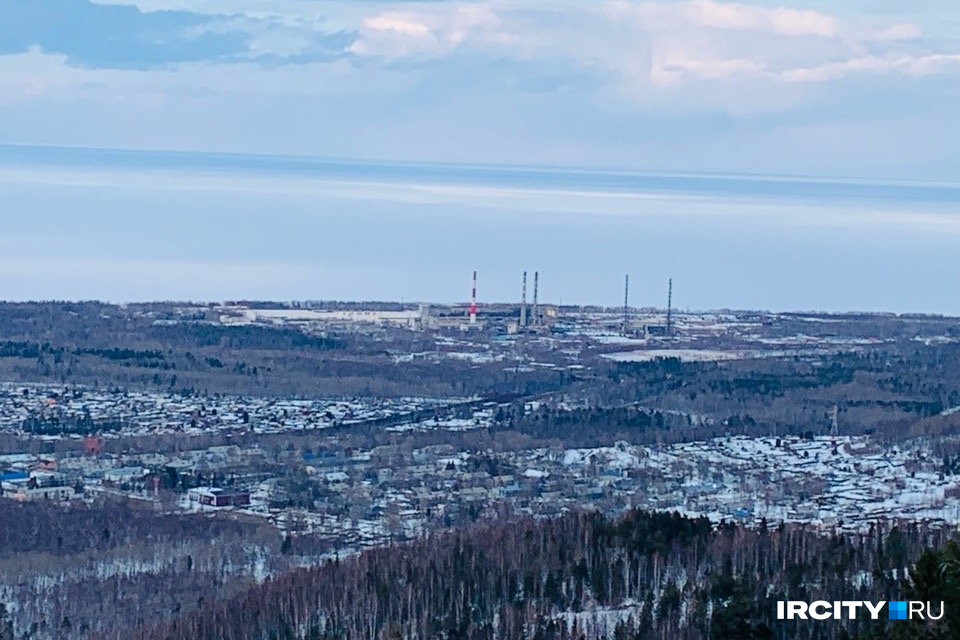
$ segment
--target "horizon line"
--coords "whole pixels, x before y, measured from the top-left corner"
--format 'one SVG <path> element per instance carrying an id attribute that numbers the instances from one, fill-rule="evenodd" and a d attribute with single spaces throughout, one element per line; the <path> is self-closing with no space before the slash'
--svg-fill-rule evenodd
<path id="1" fill-rule="evenodd" d="M 695 171 L 673 168 L 645 169 L 611 166 L 497 163 L 373 158 L 350 156 L 338 156 L 207 150 L 195 150 L 125 147 L 106 147 L 0 142 L 0 152 L 21 150 L 49 152 L 67 152 L 96 155 L 119 154 L 164 156 L 171 159 L 180 156 L 199 158 L 231 160 L 294 161 L 373 167 L 402 167 L 407 168 L 497 170 L 507 173 L 529 173 L 536 172 L 559 175 L 590 175 L 616 177 L 649 177 L 730 180 L 750 180 L 760 182 L 809 183 L 873 186 L 906 186 L 960 188 L 960 177 L 949 180 L 923 180 L 900 178 L 880 178 L 850 175 L 736 172 L 711 172 Z"/>
<path id="2" fill-rule="evenodd" d="M 266 299 L 202 300 L 139 300 L 117 301 L 98 299 L 42 299 L 22 300 L 0 299 L 0 305 L 10 305 L 95 304 L 119 307 L 157 305 L 188 306 L 237 306 L 262 303 L 276 303 L 284 308 L 295 308 L 295 304 L 401 305 L 406 306 L 469 306 L 470 300 L 453 302 L 433 301 L 301 299 L 278 300 Z M 944 319 L 960 319 L 960 315 L 956 316 L 943 313 L 918 311 L 843 310 L 789 309 L 773 310 L 769 309 L 731 308 L 693 309 L 673 307 L 671 313 L 685 315 L 712 314 L 756 314 L 796 316 L 829 316 L 833 317 L 866 316 Z M 594 309 L 622 313 L 623 306 L 611 305 L 545 302 L 541 301 L 539 305 L 556 307 L 560 309 Z M 477 302 L 478 311 L 482 311 L 484 306 L 520 306 L 521 302 L 511 301 Z M 628 306 L 629 310 L 635 312 L 666 312 L 667 307 L 644 306 L 640 307 Z M 529 300 L 527 306 L 533 306 Z M 478 319 L 483 314 L 478 312 Z M 301 310 L 318 310 L 307 308 Z"/>

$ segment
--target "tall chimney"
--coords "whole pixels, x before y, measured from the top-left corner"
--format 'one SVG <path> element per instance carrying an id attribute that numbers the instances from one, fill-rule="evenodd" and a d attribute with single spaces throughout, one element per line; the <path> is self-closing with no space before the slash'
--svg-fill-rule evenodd
<path id="1" fill-rule="evenodd" d="M 672 277 L 668 281 L 668 300 L 666 320 L 666 333 L 668 336 L 672 334 Z"/>
<path id="2" fill-rule="evenodd" d="M 470 324 L 476 324 L 477 311 L 476 294 L 476 287 L 477 273 L 474 269 L 472 280 L 472 292 L 471 303 L 469 309 Z"/>
<path id="3" fill-rule="evenodd" d="M 535 271 L 534 276 L 533 302 L 532 307 L 532 325 L 539 325 L 538 295 L 538 271 Z"/>
<path id="4" fill-rule="evenodd" d="M 523 273 L 522 296 L 520 314 L 519 325 L 521 328 L 527 326 L 527 314 L 526 297 L 527 277 L 527 273 L 525 270 Z"/>
<path id="5" fill-rule="evenodd" d="M 629 287 L 629 273 L 625 277 L 624 299 L 623 310 L 623 324 L 622 331 L 625 335 L 628 331 L 629 313 L 628 299 Z"/>

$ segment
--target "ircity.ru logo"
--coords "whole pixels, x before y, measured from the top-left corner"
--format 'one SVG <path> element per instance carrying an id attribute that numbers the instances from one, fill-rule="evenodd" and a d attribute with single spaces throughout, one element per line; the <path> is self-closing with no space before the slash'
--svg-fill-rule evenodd
<path id="1" fill-rule="evenodd" d="M 861 610 L 867 612 L 872 620 L 880 620 L 880 612 L 885 604 L 888 609 L 888 619 L 893 620 L 906 620 L 911 619 L 938 620 L 943 617 L 944 611 L 943 601 L 939 602 L 939 611 L 934 616 L 934 603 L 919 601 L 881 601 L 877 602 L 863 601 L 816 601 L 809 603 L 802 601 L 777 601 L 777 620 L 808 619 L 820 620 L 835 619 L 856 619 Z"/>

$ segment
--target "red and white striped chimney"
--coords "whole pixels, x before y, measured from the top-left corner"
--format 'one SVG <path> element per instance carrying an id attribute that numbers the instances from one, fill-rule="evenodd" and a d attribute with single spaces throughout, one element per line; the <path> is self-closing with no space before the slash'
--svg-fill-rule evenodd
<path id="1" fill-rule="evenodd" d="M 477 273 L 475 269 L 473 272 L 472 288 L 472 292 L 471 303 L 469 309 L 470 324 L 475 324 L 476 322 L 477 311 L 476 294 L 476 285 Z"/>

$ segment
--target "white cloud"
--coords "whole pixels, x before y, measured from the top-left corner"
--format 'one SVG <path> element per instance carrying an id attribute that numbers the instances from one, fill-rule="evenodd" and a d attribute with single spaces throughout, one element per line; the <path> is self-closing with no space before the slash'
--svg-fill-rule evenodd
<path id="1" fill-rule="evenodd" d="M 892 21 L 885 23 L 832 15 L 820 11 L 709 0 L 670 2 L 615 0 L 600 4 L 564 3 L 547 8 L 518 0 L 489 0 L 478 2 L 450 2 L 431 4 L 399 4 L 373 9 L 360 20 L 359 37 L 349 49 L 356 56 L 395 59 L 443 59 L 462 50 L 528 61 L 563 60 L 572 68 L 590 68 L 634 99 L 660 86 L 700 80 L 759 80 L 767 82 L 809 83 L 836 80 L 850 75 L 887 73 L 915 75 L 953 72 L 953 52 L 934 54 L 922 42 L 922 29 L 912 22 Z"/>
<path id="2" fill-rule="evenodd" d="M 692 0 L 675 3 L 614 0 L 606 5 L 609 17 L 631 24 L 638 37 L 648 39 L 652 53 L 649 79 L 654 85 L 702 79 L 751 78 L 770 81 L 821 82 L 859 73 L 916 73 L 921 66 L 932 72 L 949 71 L 949 64 L 929 64 L 920 61 L 929 57 L 918 45 L 916 53 L 904 52 L 902 43 L 922 37 L 921 28 L 911 23 L 877 25 L 840 18 L 817 11 L 702 0 Z M 870 50 L 886 46 L 900 48 L 895 61 L 888 61 L 886 52 L 875 53 Z M 633 74 L 633 82 L 644 81 Z"/>
<path id="3" fill-rule="evenodd" d="M 65 91 L 82 87 L 95 88 L 102 79 L 118 72 L 92 72 L 82 69 L 72 68 L 66 64 L 66 56 L 45 54 L 36 46 L 26 52 L 12 55 L 0 56 L 0 104 L 29 101 L 41 98 L 60 95 Z"/>
<path id="4" fill-rule="evenodd" d="M 761 62 L 747 59 L 705 60 L 690 59 L 677 56 L 667 56 L 652 72 L 652 79 L 656 82 L 668 82 L 684 75 L 707 79 L 721 79 L 737 77 L 749 77 L 765 73 L 767 67 Z"/>
<path id="5" fill-rule="evenodd" d="M 827 63 L 816 67 L 791 69 L 779 74 L 782 79 L 791 82 L 815 82 L 835 80 L 853 72 L 862 73 L 875 73 L 898 72 L 906 75 L 921 76 L 947 72 L 960 72 L 960 54 L 944 55 L 896 56 L 887 57 L 866 56 L 838 62 Z"/>
<path id="6" fill-rule="evenodd" d="M 401 14 L 391 13 L 386 13 L 364 19 L 363 23 L 363 27 L 369 30 L 381 32 L 386 31 L 393 31 L 402 34 L 417 37 L 427 37 L 431 35 L 431 28 L 426 24 L 412 19 Z"/>
<path id="7" fill-rule="evenodd" d="M 900 23 L 889 26 L 872 29 L 864 34 L 866 40 L 870 40 L 879 42 L 888 41 L 899 41 L 915 39 L 921 37 L 922 31 L 918 25 L 910 23 Z"/>
<path id="8" fill-rule="evenodd" d="M 446 54 L 468 40 L 483 43 L 501 41 L 503 34 L 498 31 L 501 19 L 489 6 L 464 3 L 448 4 L 444 3 L 421 9 L 412 7 L 406 10 L 377 12 L 362 19 L 359 38 L 348 49 L 357 55 L 397 57 Z"/>
<path id="9" fill-rule="evenodd" d="M 788 36 L 813 35 L 823 37 L 834 37 L 838 28 L 837 19 L 816 11 L 784 8 L 770 8 L 709 0 L 692 0 L 677 3 L 643 2 L 638 3 L 625 0 L 616 0 L 610 4 L 612 11 L 627 16 L 639 16 L 650 24 L 667 27 L 682 23 L 713 29 L 751 31 L 766 31 Z"/>

